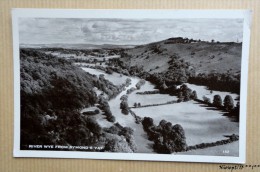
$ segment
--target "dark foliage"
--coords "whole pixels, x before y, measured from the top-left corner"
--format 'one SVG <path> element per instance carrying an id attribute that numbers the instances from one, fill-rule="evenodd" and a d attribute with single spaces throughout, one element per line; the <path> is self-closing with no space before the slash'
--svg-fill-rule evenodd
<path id="1" fill-rule="evenodd" d="M 142 123 L 144 130 L 144 131 L 148 131 L 149 127 L 150 127 L 154 126 L 153 119 L 149 117 L 144 117 L 143 121 L 142 119 Z"/>
<path id="2" fill-rule="evenodd" d="M 240 92 L 240 74 L 226 73 L 212 73 L 208 74 L 199 74 L 195 76 L 189 78 L 188 82 L 191 83 L 199 85 L 204 85 L 208 87 L 208 89 L 214 90 L 231 92 L 239 94 Z"/>
<path id="3" fill-rule="evenodd" d="M 233 98 L 229 95 L 226 95 L 224 99 L 224 108 L 225 106 L 226 110 L 231 111 L 234 107 L 234 102 Z"/>
<path id="4" fill-rule="evenodd" d="M 220 95 L 214 95 L 213 101 L 213 105 L 217 107 L 222 107 L 222 99 Z"/>
<path id="5" fill-rule="evenodd" d="M 148 117 L 145 117 L 142 122 L 144 130 L 145 132 L 146 130 L 149 140 L 155 141 L 153 147 L 156 152 L 161 153 L 169 153 L 185 151 L 187 148 L 185 133 L 181 125 L 177 124 L 173 126 L 172 125 L 171 123 L 164 120 L 161 121 L 158 126 L 154 126 L 153 119 Z"/>
<path id="6" fill-rule="evenodd" d="M 114 85 L 91 75 L 76 67 L 70 62 L 64 59 L 54 57 L 33 49 L 20 49 L 20 65 L 21 83 L 20 87 L 21 95 L 21 149 L 27 149 L 26 145 L 36 145 L 43 144 L 53 145 L 57 144 L 62 145 L 91 145 L 97 143 L 98 140 L 102 132 L 102 128 L 96 123 L 94 119 L 81 116 L 78 110 L 82 108 L 94 105 L 99 100 L 92 88 L 97 87 L 102 90 L 115 91 L 118 89 Z M 106 87 L 101 88 L 101 84 L 106 85 Z"/>

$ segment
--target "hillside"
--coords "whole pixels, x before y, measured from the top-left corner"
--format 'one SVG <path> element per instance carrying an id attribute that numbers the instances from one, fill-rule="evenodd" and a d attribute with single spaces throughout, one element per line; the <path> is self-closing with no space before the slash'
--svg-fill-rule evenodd
<path id="1" fill-rule="evenodd" d="M 92 75 L 77 67 L 67 60 L 42 53 L 36 50 L 30 49 L 20 49 L 20 71 L 21 81 L 20 85 L 21 101 L 21 143 L 21 149 L 30 149 L 29 145 L 36 145 L 89 146 L 98 146 L 102 147 L 102 151 L 111 151 L 134 152 L 134 140 L 125 138 L 132 138 L 132 130 L 118 125 L 111 128 L 102 128 L 95 119 L 90 116 L 79 113 L 85 107 L 95 107 L 98 113 L 104 114 L 104 117 L 110 122 L 108 118 L 108 111 L 111 113 L 108 106 L 98 109 L 95 104 L 103 102 L 103 105 L 107 104 L 107 100 L 99 98 L 94 90 L 95 87 L 105 93 L 111 98 L 121 92 L 120 88 L 114 85 L 109 81 L 103 78 Z M 112 132 L 116 126 L 118 133 Z M 60 150 L 65 148 L 56 148 Z"/>
<path id="2" fill-rule="evenodd" d="M 131 66 L 137 65 L 139 66 L 143 66 L 145 71 L 150 73 L 161 72 L 166 72 L 170 66 L 168 62 L 171 60 L 171 57 L 188 62 L 190 69 L 194 69 L 196 74 L 201 73 L 207 74 L 215 72 L 220 73 L 225 73 L 229 71 L 233 73 L 240 73 L 241 61 L 242 43 L 232 43 L 206 42 L 190 40 L 179 38 L 170 38 L 170 39 L 162 41 L 135 47 L 124 52 L 128 55 L 127 58 L 123 58 L 125 62 L 130 63 Z"/>

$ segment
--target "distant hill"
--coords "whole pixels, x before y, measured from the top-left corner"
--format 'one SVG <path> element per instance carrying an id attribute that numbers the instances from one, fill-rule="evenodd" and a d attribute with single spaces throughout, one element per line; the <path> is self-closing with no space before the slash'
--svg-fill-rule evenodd
<path id="1" fill-rule="evenodd" d="M 234 74 L 240 73 L 241 61 L 242 43 L 226 42 L 206 42 L 198 40 L 186 39 L 180 37 L 176 38 L 169 38 L 169 39 L 140 46 L 137 46 L 124 52 L 128 55 L 121 59 L 123 60 L 132 66 L 138 65 L 139 66 L 143 66 L 145 71 L 151 73 L 160 72 L 164 72 L 168 71 L 170 66 L 170 62 L 172 58 L 178 59 L 185 62 L 189 65 L 189 68 L 194 70 L 196 74 L 201 73 L 205 73 L 205 74 L 217 72 L 218 73 L 225 73 L 230 72 Z"/>
<path id="2" fill-rule="evenodd" d="M 136 46 L 134 45 L 122 45 L 104 44 L 100 45 L 92 44 L 60 44 L 56 43 L 58 44 L 20 44 L 20 48 L 56 48 L 73 49 L 107 49 L 124 48 L 132 48 Z"/>

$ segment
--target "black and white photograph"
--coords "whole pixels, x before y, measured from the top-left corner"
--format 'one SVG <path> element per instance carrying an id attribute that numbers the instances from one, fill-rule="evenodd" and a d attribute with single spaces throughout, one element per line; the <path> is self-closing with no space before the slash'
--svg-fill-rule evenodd
<path id="1" fill-rule="evenodd" d="M 15 110 L 14 157 L 44 157 L 133 160 L 241 163 L 245 162 L 247 80 L 250 22 L 250 12 L 245 10 L 177 10 L 83 10 L 13 9 L 14 81 Z"/>

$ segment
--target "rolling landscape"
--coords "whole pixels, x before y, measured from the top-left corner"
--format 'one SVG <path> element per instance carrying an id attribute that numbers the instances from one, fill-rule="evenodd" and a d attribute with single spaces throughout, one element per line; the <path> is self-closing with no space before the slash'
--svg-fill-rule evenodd
<path id="1" fill-rule="evenodd" d="M 240 104 L 241 66 L 243 36 L 242 31 L 243 21 L 239 19 L 173 19 L 83 18 L 19 18 L 20 99 L 20 150 L 103 152 L 132 153 L 144 154 L 190 155 L 219 156 L 239 157 Z"/>
<path id="2" fill-rule="evenodd" d="M 166 153 L 200 155 L 238 156 L 239 122 L 239 103 L 242 43 L 229 42 L 203 41 L 177 37 L 138 46 L 121 46 L 111 45 L 101 46 L 85 45 L 75 49 L 73 45 L 66 45 L 64 48 L 38 45 L 22 45 L 20 49 L 21 79 L 21 149 L 29 149 L 28 145 L 40 144 L 44 145 L 85 146 L 98 147 L 98 150 L 91 149 L 86 151 L 151 153 Z M 63 147 L 61 150 L 70 150 Z"/>

